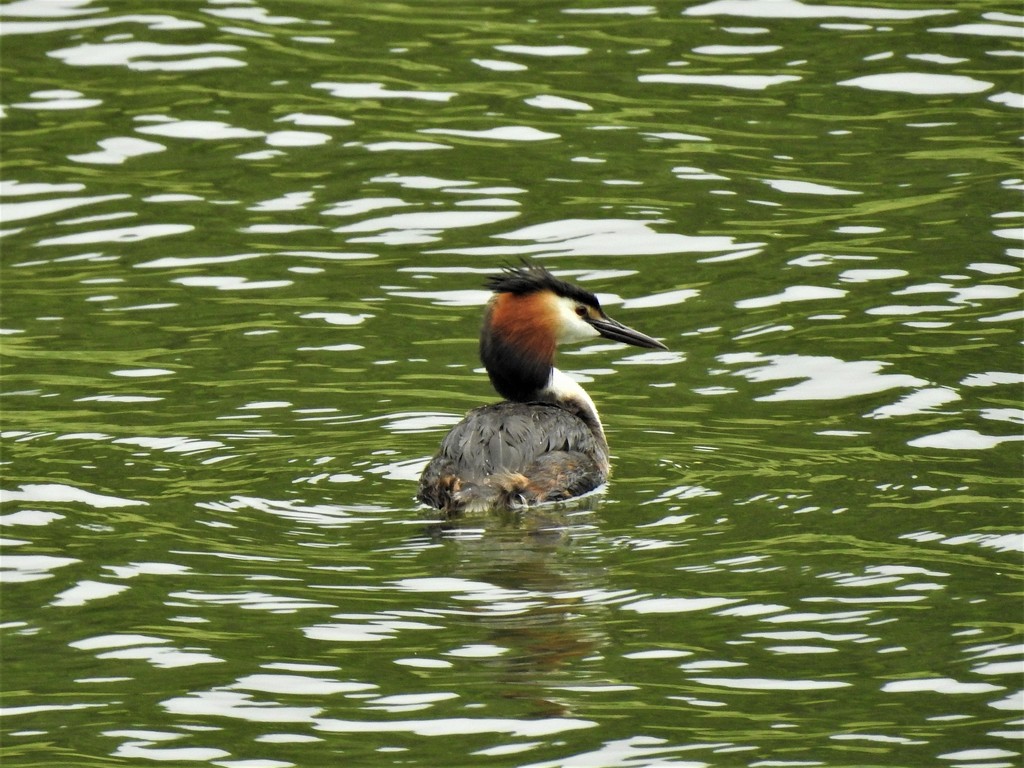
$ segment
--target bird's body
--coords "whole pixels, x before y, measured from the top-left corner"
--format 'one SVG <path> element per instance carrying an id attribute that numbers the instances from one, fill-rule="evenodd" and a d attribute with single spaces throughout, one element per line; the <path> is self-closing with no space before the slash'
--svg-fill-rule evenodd
<path id="1" fill-rule="evenodd" d="M 580 385 L 553 365 L 556 343 L 602 336 L 639 346 L 664 349 L 662 343 L 607 318 L 593 294 L 559 280 L 541 267 L 527 266 L 507 270 L 488 284 L 495 293 L 486 311 L 481 336 L 481 357 L 495 389 L 507 400 L 475 409 L 450 431 L 421 476 L 418 498 L 428 505 L 452 513 L 470 509 L 507 508 L 568 499 L 589 492 L 605 482 L 609 474 L 608 446 L 594 402 Z"/>
<path id="2" fill-rule="evenodd" d="M 431 506 L 449 510 L 462 507 L 510 507 L 560 500 L 583 494 L 599 486 L 608 475 L 607 445 L 592 432 L 581 419 L 559 405 L 539 402 L 523 403 L 507 401 L 475 409 L 445 437 L 438 453 L 428 466 L 421 479 L 420 499 Z"/>

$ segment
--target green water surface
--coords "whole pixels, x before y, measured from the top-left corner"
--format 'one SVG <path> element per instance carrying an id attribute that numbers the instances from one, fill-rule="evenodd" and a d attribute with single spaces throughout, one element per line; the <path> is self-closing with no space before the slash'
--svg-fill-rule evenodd
<path id="1" fill-rule="evenodd" d="M 1022 58 L 1024 19 L 1017 3 L 752 0 L 688 2 L 112 2 L 25 0 L 0 7 L 0 360 L 3 766 L 461 766 L 599 768 L 742 766 L 1017 766 L 1022 752 L 1021 452 Z M 417 476 L 446 431 L 469 409 L 496 399 L 475 355 L 486 275 L 526 257 L 597 293 L 611 316 L 665 341 L 668 353 L 600 342 L 561 350 L 558 365 L 581 381 L 599 406 L 614 456 L 607 491 L 568 507 L 441 522 L 414 503 Z"/>

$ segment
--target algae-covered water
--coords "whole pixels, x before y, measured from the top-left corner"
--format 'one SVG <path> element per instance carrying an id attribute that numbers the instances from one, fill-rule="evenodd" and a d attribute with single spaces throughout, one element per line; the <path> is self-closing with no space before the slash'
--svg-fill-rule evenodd
<path id="1" fill-rule="evenodd" d="M 23 0 L 0 8 L 0 177 L 2 661 L 3 766 L 449 766 L 547 768 L 1019 765 L 1022 727 L 1021 468 L 1022 16 L 1016 3 L 753 0 L 694 2 L 163 2 Z M 597 293 L 612 316 L 666 341 L 668 353 L 599 342 L 562 350 L 558 365 L 583 383 L 600 408 L 614 456 L 609 488 L 569 508 L 470 517 L 445 526 L 415 504 L 416 477 L 447 429 L 472 407 L 496 400 L 475 354 L 486 275 L 526 257 Z"/>

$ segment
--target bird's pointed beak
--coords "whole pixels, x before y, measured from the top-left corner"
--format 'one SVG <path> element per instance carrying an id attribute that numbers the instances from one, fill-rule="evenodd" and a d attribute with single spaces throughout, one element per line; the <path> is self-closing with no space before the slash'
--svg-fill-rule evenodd
<path id="1" fill-rule="evenodd" d="M 639 347 L 666 350 L 666 346 L 661 342 L 606 316 L 594 318 L 588 321 L 599 334 L 605 338 Z"/>

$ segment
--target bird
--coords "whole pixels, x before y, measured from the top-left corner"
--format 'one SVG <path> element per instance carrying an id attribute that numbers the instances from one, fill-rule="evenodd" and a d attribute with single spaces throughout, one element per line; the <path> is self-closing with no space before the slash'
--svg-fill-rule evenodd
<path id="1" fill-rule="evenodd" d="M 503 401 L 473 409 L 443 439 L 438 451 L 421 472 L 417 500 L 451 517 L 467 512 L 520 509 L 550 502 L 564 501 L 590 492 L 606 482 L 610 471 L 608 442 L 594 402 L 580 384 L 553 365 L 558 344 L 603 338 L 643 348 L 668 349 L 662 342 L 608 317 L 594 293 L 558 278 L 542 266 L 525 262 L 520 266 L 507 266 L 485 283 L 493 294 L 486 305 L 480 336 L 479 355 L 491 382 Z"/>

